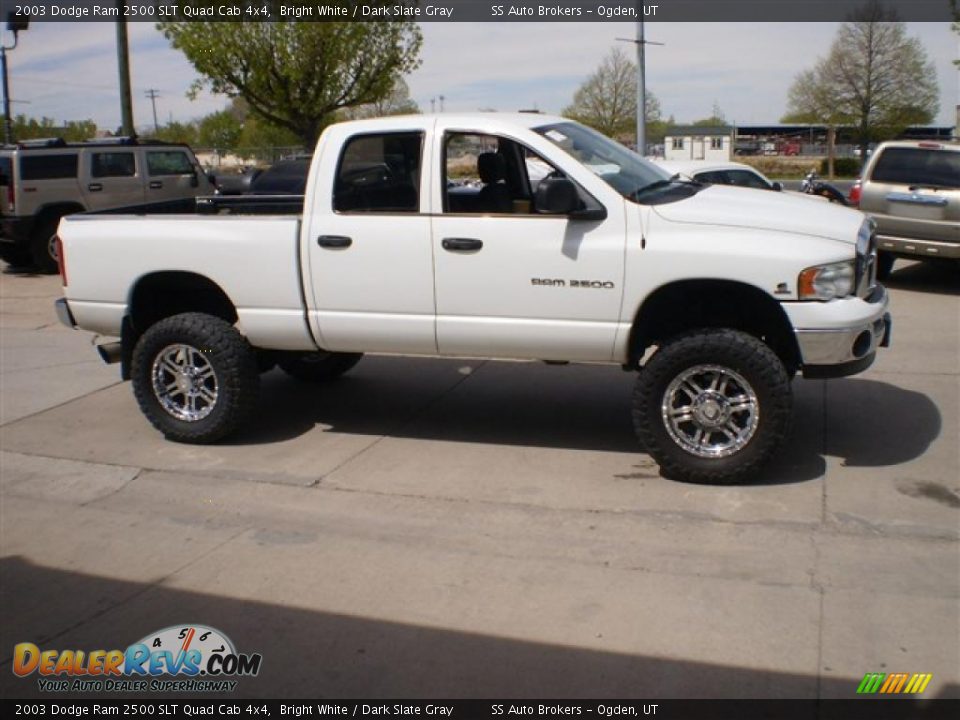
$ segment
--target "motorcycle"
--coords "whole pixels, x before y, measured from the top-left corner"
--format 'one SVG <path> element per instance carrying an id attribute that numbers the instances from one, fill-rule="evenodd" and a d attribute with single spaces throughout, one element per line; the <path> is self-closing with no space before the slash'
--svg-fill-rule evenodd
<path id="1" fill-rule="evenodd" d="M 833 202 L 846 206 L 850 205 L 847 199 L 841 191 L 835 186 L 820 179 L 815 171 L 811 170 L 800 183 L 800 191 L 807 194 L 822 196 Z"/>

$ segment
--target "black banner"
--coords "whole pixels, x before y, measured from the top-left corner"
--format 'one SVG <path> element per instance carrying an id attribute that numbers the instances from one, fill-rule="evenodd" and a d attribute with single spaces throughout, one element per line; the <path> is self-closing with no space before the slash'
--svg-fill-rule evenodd
<path id="1" fill-rule="evenodd" d="M 327 718 L 409 718 L 473 720 L 514 720 L 518 718 L 656 718 L 663 720 L 927 720 L 954 719 L 960 715 L 960 700 L 906 700 L 891 698 L 867 698 L 852 700 L 506 700 L 243 700 L 211 699 L 155 701 L 104 699 L 69 699 L 46 698 L 39 700 L 2 700 L 6 717 L 29 718 L 118 716 L 145 718 Z"/>
<path id="2" fill-rule="evenodd" d="M 130 22 L 192 21 L 199 22 L 234 22 L 251 21 L 280 22 L 301 21 L 326 22 L 404 20 L 427 22 L 633 22 L 641 20 L 648 22 L 830 22 L 846 20 L 866 5 L 868 0 L 650 0 L 646 2 L 586 0 L 367 0 L 118 0 L 0 0 L 0 16 L 5 22 L 11 14 L 31 22 L 101 22 L 125 19 Z M 948 23 L 955 18 L 956 4 L 948 0 L 880 0 L 880 6 L 898 20 Z"/>

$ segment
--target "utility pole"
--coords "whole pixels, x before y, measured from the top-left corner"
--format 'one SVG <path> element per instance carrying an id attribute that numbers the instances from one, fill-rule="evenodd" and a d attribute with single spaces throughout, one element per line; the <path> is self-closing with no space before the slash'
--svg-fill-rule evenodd
<path id="1" fill-rule="evenodd" d="M 160 96 L 159 92 L 155 89 L 150 88 L 145 92 L 146 96 L 151 100 L 152 104 L 153 116 L 155 128 L 155 133 L 159 134 L 159 129 L 157 117 L 156 106 L 156 101 Z"/>
<path id="2" fill-rule="evenodd" d="M 132 138 L 136 137 L 133 121 L 128 43 L 126 20 L 122 19 L 116 22 L 117 50 L 119 74 L 122 124 L 122 131 L 124 135 Z M 117 0 L 117 6 L 120 10 L 121 18 L 123 14 L 124 0 Z"/>
<path id="3" fill-rule="evenodd" d="M 443 113 L 444 111 L 444 106 L 445 96 L 439 94 L 440 112 Z"/>
<path id="4" fill-rule="evenodd" d="M 645 109 L 646 101 L 645 78 L 645 48 L 646 44 L 659 45 L 664 43 L 646 41 L 644 29 L 644 9 L 642 0 L 636 2 L 638 20 L 635 39 L 623 38 L 617 38 L 617 40 L 635 43 L 637 55 L 637 88 L 636 133 L 637 153 L 644 156 L 646 148 L 646 132 Z"/>

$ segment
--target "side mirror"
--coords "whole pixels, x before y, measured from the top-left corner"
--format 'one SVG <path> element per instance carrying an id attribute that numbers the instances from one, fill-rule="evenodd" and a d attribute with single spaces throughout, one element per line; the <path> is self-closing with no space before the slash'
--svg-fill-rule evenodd
<path id="1" fill-rule="evenodd" d="M 783 191 L 783 186 L 781 182 L 775 180 L 772 184 L 772 190 L 779 192 Z"/>
<path id="2" fill-rule="evenodd" d="M 580 209 L 580 199 L 576 185 L 566 177 L 548 177 L 541 180 L 537 187 L 535 195 L 535 206 L 538 213 L 558 215 L 569 215 Z"/>

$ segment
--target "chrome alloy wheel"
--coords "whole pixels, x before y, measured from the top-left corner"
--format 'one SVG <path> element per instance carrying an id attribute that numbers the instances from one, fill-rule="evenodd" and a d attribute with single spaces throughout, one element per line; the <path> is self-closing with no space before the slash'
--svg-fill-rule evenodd
<path id="1" fill-rule="evenodd" d="M 686 452 L 701 458 L 720 458 L 729 456 L 744 448 L 754 435 L 758 427 L 760 410 L 757 396 L 750 384 L 739 374 L 729 368 L 717 365 L 696 365 L 685 370 L 674 378 L 664 393 L 661 405 L 661 414 L 664 425 L 671 439 Z"/>
<path id="2" fill-rule="evenodd" d="M 218 397 L 218 379 L 213 367 L 203 352 L 189 345 L 183 344 L 174 344 L 163 348 L 156 356 L 151 368 L 152 388 L 155 396 L 163 409 L 173 417 L 186 422 L 196 422 L 208 416 L 215 408 Z"/>

